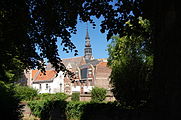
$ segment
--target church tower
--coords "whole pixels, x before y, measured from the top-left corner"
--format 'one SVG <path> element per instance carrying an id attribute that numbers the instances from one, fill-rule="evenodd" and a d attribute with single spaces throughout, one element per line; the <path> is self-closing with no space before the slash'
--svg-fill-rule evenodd
<path id="1" fill-rule="evenodd" d="M 85 38 L 85 42 L 84 55 L 85 60 L 88 61 L 93 59 L 92 52 L 92 50 L 90 42 L 90 38 L 88 32 L 88 27 L 87 25 L 86 37 Z"/>

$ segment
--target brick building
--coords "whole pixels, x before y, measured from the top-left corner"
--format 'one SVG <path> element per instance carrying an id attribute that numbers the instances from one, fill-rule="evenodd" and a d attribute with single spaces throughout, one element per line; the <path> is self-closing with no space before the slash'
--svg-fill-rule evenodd
<path id="1" fill-rule="evenodd" d="M 74 92 L 79 92 L 82 94 L 90 93 L 90 92 L 94 86 L 105 88 L 108 90 L 110 90 L 109 80 L 109 76 L 111 72 L 111 70 L 107 65 L 107 59 L 94 59 L 92 54 L 92 50 L 90 42 L 90 38 L 87 29 L 85 40 L 84 56 L 70 58 L 64 59 L 62 61 L 66 67 L 66 68 L 75 73 L 75 79 L 71 80 L 66 76 L 62 75 L 64 74 L 59 72 L 57 77 L 55 70 L 51 67 L 51 63 L 46 66 L 47 75 L 43 75 L 40 71 L 36 70 L 31 70 L 24 76 L 27 76 L 28 81 L 28 85 L 32 86 L 40 91 L 40 93 L 51 92 L 49 93 L 59 92 L 63 92 L 67 94 L 70 94 Z M 58 88 L 56 90 L 55 86 L 56 87 Z"/>

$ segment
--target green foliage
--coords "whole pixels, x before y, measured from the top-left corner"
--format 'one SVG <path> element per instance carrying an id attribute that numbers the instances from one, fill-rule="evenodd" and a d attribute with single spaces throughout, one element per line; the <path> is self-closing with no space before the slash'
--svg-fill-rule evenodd
<path id="1" fill-rule="evenodd" d="M 123 113 L 120 115 L 120 111 L 121 113 L 123 108 L 119 105 L 120 104 L 110 102 L 106 103 L 85 102 L 75 101 L 71 101 L 67 102 L 63 101 L 54 101 L 36 100 L 28 103 L 34 115 L 37 116 L 43 120 L 47 120 L 47 119 L 51 118 L 52 114 L 54 111 L 55 106 L 58 106 L 59 108 L 57 113 L 65 117 L 61 119 L 63 120 L 67 120 L 65 119 L 72 120 L 93 120 L 90 118 L 97 118 L 97 116 L 100 120 L 102 116 L 103 118 L 107 117 L 109 119 L 116 115 L 119 116 L 123 117 L 125 116 L 121 116 Z M 106 117 L 103 117 L 104 116 Z"/>
<path id="2" fill-rule="evenodd" d="M 19 81 L 19 77 L 22 75 L 24 66 L 22 62 L 19 61 L 16 57 L 8 59 L 4 56 L 2 56 L 3 60 L 0 60 L 0 70 L 1 74 L 0 75 L 0 79 L 4 81 L 9 83 L 16 82 L 18 79 Z M 6 62 L 9 64 L 7 65 L 1 62 Z"/>
<path id="3" fill-rule="evenodd" d="M 12 58 L 15 58 L 23 64 L 27 68 L 34 68 L 38 66 L 38 69 L 44 70 L 44 62 L 40 62 L 47 58 L 49 62 L 53 65 L 57 71 L 61 70 L 66 71 L 66 67 L 60 62 L 61 60 L 58 55 L 57 38 L 61 38 L 63 47 L 63 51 L 67 52 L 74 51 L 76 56 L 78 51 L 77 52 L 76 48 L 70 39 L 71 39 L 71 33 L 76 34 L 77 29 L 76 28 L 77 20 L 85 22 L 89 21 L 95 27 L 95 23 L 93 22 L 92 15 L 99 19 L 102 15 L 105 19 L 101 23 L 101 32 L 108 30 L 107 39 L 110 39 L 112 35 L 120 33 L 124 34 L 126 30 L 127 31 L 134 31 L 131 29 L 125 29 L 125 22 L 129 20 L 131 24 L 138 24 L 137 18 L 142 14 L 140 4 L 142 0 L 137 0 L 136 3 L 133 1 L 117 1 L 113 4 L 112 0 L 100 1 L 94 1 L 80 0 L 74 1 L 70 0 L 64 1 L 47 1 L 41 0 L 35 1 L 31 0 L 27 1 L 24 0 L 20 1 L 5 0 L 1 0 L 0 3 L 1 7 L 0 8 L 0 58 L 4 58 L 0 62 L 0 71 L 4 77 L 5 72 L 5 71 L 9 71 L 14 64 L 11 62 Z M 40 51 L 37 54 L 37 48 Z M 139 23 L 138 26 L 139 29 Z"/>
<path id="4" fill-rule="evenodd" d="M 22 100 L 26 100 L 25 101 L 31 100 L 38 95 L 38 93 L 36 89 L 26 86 L 15 85 L 15 89 L 14 87 L 15 91 L 16 94 L 14 94 Z"/>
<path id="5" fill-rule="evenodd" d="M 41 93 L 43 94 L 38 94 L 38 96 L 34 99 L 39 100 L 62 100 L 63 101 L 67 99 L 68 97 L 68 95 L 64 93 L 57 93 L 53 94 L 47 93 Z"/>
<path id="6" fill-rule="evenodd" d="M 94 87 L 91 92 L 91 101 L 96 102 L 101 102 L 105 100 L 107 91 L 105 90 L 107 89 L 102 88 Z"/>
<path id="7" fill-rule="evenodd" d="M 108 64 L 112 69 L 111 76 L 110 76 L 113 89 L 112 90 L 117 100 L 123 104 L 126 104 L 127 106 L 131 106 L 135 107 L 140 105 L 144 103 L 150 99 L 150 85 L 153 66 L 153 56 L 150 38 L 145 37 L 144 34 L 133 34 L 129 36 L 125 36 L 121 38 L 117 37 L 118 36 L 113 37 L 113 41 L 112 42 L 108 47 L 109 56 L 108 60 Z M 140 22 L 141 26 L 145 28 L 143 32 L 150 34 L 149 26 L 149 22 L 146 20 L 142 20 L 140 17 Z M 135 27 L 128 23 L 130 28 Z"/>
<path id="8" fill-rule="evenodd" d="M 76 92 L 78 93 L 72 93 L 71 98 L 72 101 L 80 101 L 80 93 Z"/>
<path id="9" fill-rule="evenodd" d="M 58 111 L 58 115 L 59 114 L 64 117 L 61 119 L 64 120 L 66 118 L 70 120 L 79 120 L 82 114 L 83 108 L 84 105 L 88 103 L 86 102 L 77 102 L 73 101 L 69 102 L 66 102 L 62 100 L 57 100 L 51 99 L 53 100 L 48 99 L 44 100 L 37 100 L 29 101 L 28 104 L 34 115 L 42 119 L 43 120 L 48 120 L 46 119 L 51 118 L 52 115 L 55 110 L 55 106 Z"/>
<path id="10" fill-rule="evenodd" d="M 72 101 L 68 102 L 68 103 L 66 107 L 66 111 L 67 119 L 70 120 L 80 120 L 80 119 L 82 115 L 84 106 L 89 103 L 87 102 L 81 102 L 75 101 L 77 102 L 73 101 Z"/>
<path id="11" fill-rule="evenodd" d="M 1 111 L 0 114 L 1 118 L 3 118 L 9 120 L 19 120 L 22 116 L 22 111 L 20 109 L 23 107 L 20 104 L 20 99 L 16 96 L 15 95 L 14 86 L 11 84 L 5 84 L 4 82 L 0 81 L 0 107 Z"/>
<path id="12" fill-rule="evenodd" d="M 89 102 L 71 101 L 67 102 L 63 101 L 47 101 L 37 100 L 39 101 L 35 101 L 29 102 L 29 105 L 34 115 L 39 116 L 40 119 L 44 120 L 53 119 L 53 115 L 54 111 L 61 116 L 63 116 L 62 118 L 60 117 L 56 117 L 62 120 L 98 120 L 102 119 L 107 120 L 115 120 L 130 119 L 130 115 L 135 120 L 140 120 L 140 114 L 144 114 L 144 108 L 134 109 L 130 107 L 124 106 L 116 102 Z"/>
<path id="13" fill-rule="evenodd" d="M 38 117 L 42 119 L 40 120 L 49 120 L 51 118 L 54 111 L 58 110 L 61 115 L 62 119 L 64 120 L 66 118 L 65 113 L 65 108 L 67 103 L 63 100 L 67 99 L 68 96 L 62 93 L 51 94 L 45 93 L 46 94 L 41 94 L 37 96 L 36 100 L 29 101 L 28 104 L 28 105 L 32 111 L 33 114 Z"/>
<path id="14" fill-rule="evenodd" d="M 123 119 L 130 120 L 128 119 L 129 117 L 129 112 L 130 112 L 127 108 L 123 108 L 120 104 L 116 102 L 99 103 L 91 102 L 93 103 L 88 103 L 84 105 L 83 112 L 80 120 L 125 120 Z"/>
<path id="15" fill-rule="evenodd" d="M 56 110 L 58 106 L 58 109 L 62 109 L 60 110 L 59 110 L 63 116 L 64 118 L 65 116 L 65 110 L 64 112 L 66 104 L 65 100 L 68 98 L 68 95 L 67 95 L 63 93 L 57 93 L 53 94 L 47 93 L 41 93 L 43 94 L 38 94 L 34 99 L 34 100 L 28 102 L 28 105 L 32 111 L 33 114 L 38 117 L 42 119 L 43 120 L 49 120 L 47 119 L 51 118 L 52 112 L 53 112 L 55 108 Z"/>
<path id="16" fill-rule="evenodd" d="M 83 112 L 80 120 L 142 120 L 146 119 L 142 116 L 146 115 L 146 117 L 148 117 L 147 114 L 148 115 L 146 111 L 145 107 L 141 107 L 136 109 L 131 108 L 127 106 L 125 106 L 117 102 L 103 102 L 101 103 L 88 103 L 84 105 L 83 109 L 82 113 Z"/>
<path id="17" fill-rule="evenodd" d="M 35 101 L 30 101 L 28 102 L 28 106 L 29 106 L 33 114 L 34 115 L 38 117 L 42 116 L 41 115 L 41 112 L 44 106 L 45 100 L 43 101 L 37 100 L 33 100 Z"/>

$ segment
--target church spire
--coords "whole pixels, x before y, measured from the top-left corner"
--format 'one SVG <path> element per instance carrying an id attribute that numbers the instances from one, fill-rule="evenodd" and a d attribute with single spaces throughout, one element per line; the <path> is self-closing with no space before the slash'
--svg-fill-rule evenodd
<path id="1" fill-rule="evenodd" d="M 85 39 L 90 39 L 88 32 L 88 25 L 87 23 L 86 35 Z"/>
<path id="2" fill-rule="evenodd" d="M 89 34 L 88 31 L 88 25 L 86 31 L 85 43 L 85 47 L 91 47 Z"/>
<path id="3" fill-rule="evenodd" d="M 87 60 L 87 61 L 92 59 L 93 58 L 92 55 L 92 50 L 90 42 L 90 39 L 88 31 L 88 23 L 87 26 L 86 33 L 85 42 L 84 55 L 85 60 Z"/>

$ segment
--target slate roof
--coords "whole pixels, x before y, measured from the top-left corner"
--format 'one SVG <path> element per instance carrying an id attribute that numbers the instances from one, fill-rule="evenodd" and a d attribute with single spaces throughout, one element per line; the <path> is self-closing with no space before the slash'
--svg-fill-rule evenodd
<path id="1" fill-rule="evenodd" d="M 78 57 L 68 58 L 62 59 L 62 61 L 67 68 L 68 64 L 70 64 L 73 69 L 78 67 L 82 65 L 80 64 L 84 64 L 85 62 L 84 57 L 82 56 Z M 55 69 L 51 67 L 53 66 L 49 63 L 46 67 L 46 70 L 53 70 Z"/>
<path id="2" fill-rule="evenodd" d="M 94 66 L 95 66 L 101 62 L 102 61 L 100 61 L 96 59 L 88 61 L 87 62 L 87 63 L 80 66 L 80 69 L 86 68 L 90 66 L 90 64 Z"/>
<path id="3" fill-rule="evenodd" d="M 81 56 L 79 57 L 67 58 L 62 60 L 62 61 L 66 67 L 69 63 L 71 63 L 72 67 L 75 67 L 80 66 L 81 62 L 84 58 L 85 57 Z"/>

